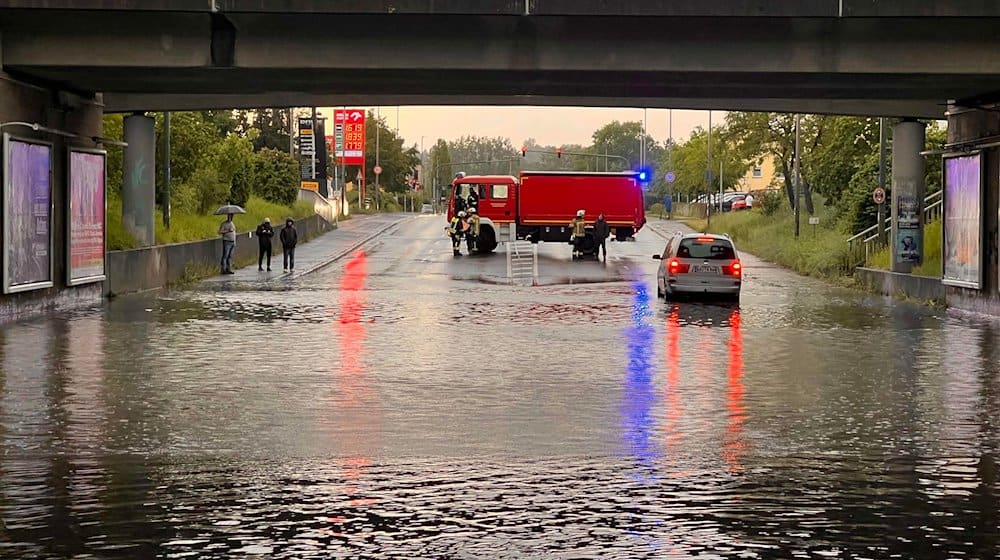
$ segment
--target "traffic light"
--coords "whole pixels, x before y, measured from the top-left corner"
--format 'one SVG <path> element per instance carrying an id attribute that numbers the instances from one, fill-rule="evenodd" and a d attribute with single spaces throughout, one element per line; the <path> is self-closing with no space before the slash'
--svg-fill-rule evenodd
<path id="1" fill-rule="evenodd" d="M 521 151 L 522 157 L 526 157 L 527 148 L 523 146 L 522 145 Z"/>
<path id="2" fill-rule="evenodd" d="M 561 158 L 563 151 L 561 147 L 560 147 L 556 149 L 557 158 Z"/>

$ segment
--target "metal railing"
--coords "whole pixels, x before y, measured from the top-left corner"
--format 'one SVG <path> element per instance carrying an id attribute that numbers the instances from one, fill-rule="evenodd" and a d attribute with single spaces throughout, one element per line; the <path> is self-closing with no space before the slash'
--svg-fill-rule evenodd
<path id="1" fill-rule="evenodd" d="M 869 257 L 881 249 L 885 244 L 879 230 L 879 225 L 875 224 L 851 237 L 847 241 L 852 254 L 857 257 L 855 264 L 863 264 L 868 261 Z M 939 190 L 925 197 L 923 212 L 923 223 L 926 224 L 942 218 L 943 214 L 943 191 Z M 891 216 L 884 219 L 882 232 L 887 233 L 891 231 Z"/>

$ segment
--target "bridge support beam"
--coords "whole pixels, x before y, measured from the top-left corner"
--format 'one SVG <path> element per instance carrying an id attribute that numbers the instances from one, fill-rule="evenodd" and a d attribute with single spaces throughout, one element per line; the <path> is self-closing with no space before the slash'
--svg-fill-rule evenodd
<path id="1" fill-rule="evenodd" d="M 155 244 L 155 223 L 154 219 L 155 207 L 155 119 L 141 114 L 136 114 L 124 118 L 124 139 L 127 144 L 124 152 L 123 165 L 122 208 L 122 222 L 140 246 L 151 246 Z"/>
<path id="2" fill-rule="evenodd" d="M 891 237 L 890 241 L 891 267 L 892 272 L 911 273 L 914 264 L 922 262 L 923 250 L 923 203 L 925 187 L 925 172 L 924 159 L 920 152 L 924 151 L 925 139 L 925 125 L 915 120 L 906 119 L 893 126 L 892 171 Z"/>

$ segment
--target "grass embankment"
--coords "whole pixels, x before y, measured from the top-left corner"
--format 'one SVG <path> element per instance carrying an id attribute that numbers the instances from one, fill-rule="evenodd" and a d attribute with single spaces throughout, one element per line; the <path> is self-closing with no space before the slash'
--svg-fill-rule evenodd
<path id="1" fill-rule="evenodd" d="M 162 214 L 158 212 L 156 216 L 155 232 L 157 244 L 168 244 L 204 240 L 218 237 L 218 227 L 226 217 L 209 214 L 202 215 L 175 213 L 171 216 L 171 228 L 163 227 Z M 234 219 L 238 232 L 253 231 L 266 217 L 270 218 L 275 228 L 280 228 L 285 219 L 290 216 L 296 220 L 310 216 L 314 213 L 312 205 L 304 201 L 298 201 L 291 207 L 269 202 L 252 196 L 245 207 L 246 214 L 236 215 Z M 108 250 L 122 250 L 136 248 L 136 242 L 121 223 L 121 200 L 108 197 Z"/>
<path id="2" fill-rule="evenodd" d="M 794 238 L 794 215 L 791 209 L 784 207 L 768 216 L 758 209 L 727 213 L 713 216 L 706 232 L 729 234 L 736 243 L 738 249 L 805 275 L 821 278 L 843 284 L 853 284 L 850 252 L 846 240 L 849 235 L 838 226 L 833 210 L 817 204 L 817 215 L 820 219 L 820 226 L 808 226 L 808 215 L 803 213 L 800 218 L 800 238 Z M 697 231 L 706 231 L 706 220 L 702 219 L 682 220 Z"/>
<path id="3" fill-rule="evenodd" d="M 942 269 L 942 222 L 939 220 L 926 224 L 923 235 L 923 251 L 924 259 L 922 264 L 913 268 L 913 275 L 932 277 L 940 277 Z M 888 270 L 890 266 L 890 248 L 886 247 L 870 257 L 866 266 Z"/>

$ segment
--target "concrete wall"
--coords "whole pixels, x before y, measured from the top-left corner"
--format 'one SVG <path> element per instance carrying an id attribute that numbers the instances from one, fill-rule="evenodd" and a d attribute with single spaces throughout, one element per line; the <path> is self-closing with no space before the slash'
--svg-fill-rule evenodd
<path id="1" fill-rule="evenodd" d="M 335 199 L 328 199 L 316 192 L 308 189 L 299 189 L 298 200 L 303 200 L 308 202 L 313 205 L 314 212 L 329 222 L 334 223 L 339 213 L 339 200 Z"/>
<path id="2" fill-rule="evenodd" d="M 943 301 L 945 297 L 945 288 L 939 278 L 917 276 L 909 274 L 896 273 L 878 269 L 860 267 L 855 270 L 855 277 L 861 285 L 870 291 L 893 297 L 900 296 L 923 300 Z"/>
<path id="3" fill-rule="evenodd" d="M 103 112 L 99 97 L 96 101 L 60 104 L 60 92 L 15 80 L 5 73 L 0 72 L 0 123 L 23 122 L 34 123 L 77 136 L 66 136 L 38 131 L 19 125 L 3 127 L 3 132 L 19 137 L 52 142 L 52 211 L 51 228 L 52 240 L 50 256 L 53 263 L 53 287 L 14 294 L 0 294 L 0 322 L 58 309 L 95 304 L 102 300 L 101 283 L 72 287 L 67 286 L 66 245 L 68 230 L 66 215 L 68 185 L 66 169 L 67 147 L 97 148 L 91 137 L 101 136 Z"/>
<path id="4" fill-rule="evenodd" d="M 112 296 L 163 288 L 174 284 L 182 278 L 189 269 L 193 271 L 215 271 L 219 270 L 222 247 L 220 238 L 201 241 L 164 245 L 108 253 L 108 270 L 107 293 Z M 335 227 L 321 217 L 317 215 L 296 222 L 300 243 L 331 230 Z M 244 232 L 238 239 L 234 255 L 234 262 L 257 260 L 259 242 Z M 280 243 L 274 240 L 274 247 L 280 263 Z"/>

